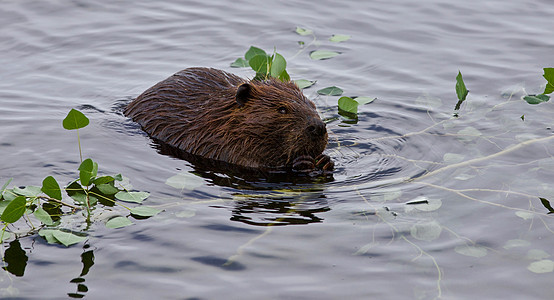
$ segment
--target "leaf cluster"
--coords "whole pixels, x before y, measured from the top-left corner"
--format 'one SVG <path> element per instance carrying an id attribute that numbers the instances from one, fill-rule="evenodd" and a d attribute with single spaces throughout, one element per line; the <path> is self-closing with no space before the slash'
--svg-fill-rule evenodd
<path id="1" fill-rule="evenodd" d="M 256 73 L 255 79 L 262 80 L 266 80 L 271 77 L 276 78 L 282 81 L 290 81 L 290 77 L 286 70 L 286 60 L 280 53 L 275 52 L 270 56 L 262 49 L 252 46 L 251 46 L 244 56 L 244 58 L 237 58 L 231 65 L 231 67 L 246 67 L 250 66 Z"/>
<path id="2" fill-rule="evenodd" d="M 148 197 L 150 193 L 129 191 L 130 188 L 122 174 L 98 176 L 98 163 L 89 158 L 82 161 L 78 169 L 79 177 L 69 183 L 66 187 L 62 188 L 56 179 L 50 175 L 42 180 L 42 186 L 30 186 L 8 188 L 11 179 L 6 182 L 0 190 L 0 222 L 4 225 L 0 234 L 0 241 L 13 237 L 7 226 L 23 219 L 27 219 L 32 228 L 27 232 L 31 235 L 35 227 L 30 219 L 31 215 L 40 222 L 38 234 L 43 237 L 50 243 L 60 243 L 66 246 L 81 242 L 87 238 L 87 232 L 74 232 L 61 226 L 61 218 L 65 215 L 83 211 L 88 225 L 90 225 L 92 212 L 97 208 L 99 203 L 106 207 L 118 205 L 130 211 L 128 216 L 114 216 L 105 223 L 108 228 L 117 228 L 134 224 L 128 217 L 146 218 L 154 215 L 162 211 L 151 207 L 141 206 L 130 208 L 121 202 L 127 202 L 139 204 Z M 89 119 L 79 111 L 72 109 L 62 123 L 63 127 L 68 130 L 76 130 L 86 127 L 89 123 Z M 63 212 L 62 207 L 72 208 L 70 212 Z M 64 202 L 65 198 L 70 198 L 73 203 Z"/>

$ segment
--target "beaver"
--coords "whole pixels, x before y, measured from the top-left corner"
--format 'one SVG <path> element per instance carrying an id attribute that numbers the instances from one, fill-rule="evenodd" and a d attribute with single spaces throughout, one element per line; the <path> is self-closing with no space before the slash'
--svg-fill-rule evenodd
<path id="1" fill-rule="evenodd" d="M 273 169 L 290 168 L 296 171 L 307 171 L 314 170 L 333 171 L 334 164 L 327 155 L 322 154 L 327 144 L 328 136 L 325 124 L 318 115 L 314 103 L 305 97 L 296 84 L 291 81 L 284 82 L 274 78 L 246 80 L 233 74 L 213 68 L 195 67 L 185 69 L 156 84 L 140 95 L 125 107 L 124 114 L 140 124 L 151 137 L 197 156 L 203 157 L 249 168 L 264 168 Z"/>

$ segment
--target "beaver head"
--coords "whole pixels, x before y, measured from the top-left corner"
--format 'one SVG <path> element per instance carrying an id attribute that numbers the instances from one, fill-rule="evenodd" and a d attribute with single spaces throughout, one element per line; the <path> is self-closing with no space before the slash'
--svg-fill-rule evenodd
<path id="1" fill-rule="evenodd" d="M 303 156 L 309 156 L 314 158 L 323 152 L 327 144 L 328 138 L 325 124 L 318 115 L 314 103 L 305 97 L 299 88 L 292 82 L 282 82 L 276 79 L 271 79 L 263 81 L 253 81 L 237 86 L 235 98 L 238 106 L 230 112 L 231 118 L 230 134 L 241 138 L 236 142 L 236 147 L 244 147 L 241 152 L 246 161 L 256 159 L 259 166 L 277 167 L 291 165 L 296 158 Z M 234 148 L 230 153 L 238 152 Z"/>

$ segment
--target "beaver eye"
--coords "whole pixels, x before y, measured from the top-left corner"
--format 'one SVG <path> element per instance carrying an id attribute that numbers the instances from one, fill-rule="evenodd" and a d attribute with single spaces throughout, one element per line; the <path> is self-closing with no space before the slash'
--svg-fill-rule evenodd
<path id="1" fill-rule="evenodd" d="M 278 112 L 281 114 L 286 114 L 287 112 L 287 108 L 283 106 L 282 106 L 278 108 Z"/>

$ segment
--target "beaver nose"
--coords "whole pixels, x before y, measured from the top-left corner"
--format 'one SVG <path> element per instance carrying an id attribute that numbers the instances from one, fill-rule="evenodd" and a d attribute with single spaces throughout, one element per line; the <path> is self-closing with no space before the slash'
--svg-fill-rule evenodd
<path id="1" fill-rule="evenodd" d="M 320 120 L 313 120 L 309 126 L 307 128 L 307 133 L 313 138 L 318 138 L 323 137 L 326 133 L 326 127 L 324 122 Z"/>

